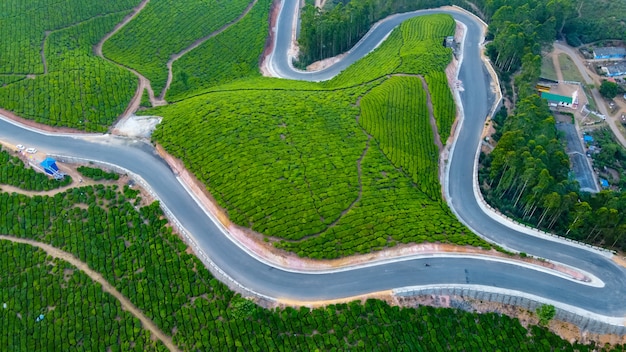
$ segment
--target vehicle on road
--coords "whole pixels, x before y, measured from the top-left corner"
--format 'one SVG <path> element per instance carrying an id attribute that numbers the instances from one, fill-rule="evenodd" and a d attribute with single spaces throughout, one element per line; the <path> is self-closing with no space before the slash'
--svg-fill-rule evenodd
<path id="1" fill-rule="evenodd" d="M 20 151 L 24 150 L 25 148 L 22 144 L 18 144 L 17 146 L 16 144 L 16 148 Z"/>
<path id="2" fill-rule="evenodd" d="M 33 148 L 28 148 L 27 147 L 26 152 L 30 154 L 34 154 L 37 153 L 37 149 Z"/>

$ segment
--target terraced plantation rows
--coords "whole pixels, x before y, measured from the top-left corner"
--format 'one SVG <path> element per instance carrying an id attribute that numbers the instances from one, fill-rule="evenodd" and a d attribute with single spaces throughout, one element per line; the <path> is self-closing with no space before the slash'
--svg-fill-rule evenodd
<path id="1" fill-rule="evenodd" d="M 106 42 L 103 47 L 103 52 L 105 56 L 121 64 L 136 70 L 150 80 L 153 90 L 158 93 L 164 88 L 167 78 L 167 69 L 166 64 L 171 55 L 178 53 L 190 45 L 195 41 L 209 34 L 238 17 L 251 1 L 245 0 L 220 1 L 214 0 L 200 1 L 194 0 L 151 0 L 137 17 Z"/>
<path id="2" fill-rule="evenodd" d="M 259 351 L 368 350 L 372 348 L 399 351 L 459 350 L 543 351 L 560 350 L 592 351 L 595 346 L 572 344 L 542 328 L 536 327 L 527 330 L 515 319 L 494 313 L 478 314 L 449 309 L 425 307 L 409 308 L 392 307 L 379 300 L 331 305 L 318 309 L 292 308 L 265 309 L 235 294 L 212 276 L 167 225 L 157 204 L 136 208 L 128 202 L 137 194 L 122 191 L 114 186 L 97 185 L 73 189 L 53 196 L 26 197 L 18 194 L 0 193 L 0 232 L 36 240 L 70 252 L 102 275 L 149 318 L 182 350 Z M 103 350 L 118 351 L 165 350 L 162 344 L 153 342 L 137 320 L 120 309 L 118 302 L 104 292 L 85 275 L 64 262 L 51 259 L 42 251 L 26 245 L 0 241 L 0 304 L 7 303 L 7 308 L 0 308 L 0 343 L 10 350 Z M 44 320 L 36 321 L 38 315 L 44 313 Z"/>
<path id="3" fill-rule="evenodd" d="M 395 72 L 421 74 L 425 75 L 431 72 L 442 72 L 450 61 L 452 52 L 450 48 L 445 48 L 443 44 L 445 37 L 454 34 L 455 30 L 456 24 L 451 16 L 442 14 L 438 15 L 424 16 L 417 17 L 400 26 L 402 32 L 403 44 L 400 50 L 400 55 L 402 59 L 402 63 L 400 67 Z"/>
<path id="4" fill-rule="evenodd" d="M 451 49 L 442 46 L 445 37 L 454 34 L 455 28 L 455 22 L 451 16 L 440 14 L 425 16 L 421 16 L 406 21 L 390 34 L 388 38 L 374 51 L 352 65 L 332 80 L 325 84 L 329 87 L 341 87 L 368 82 L 383 76 L 394 73 L 415 74 L 425 75 L 443 71 L 450 61 L 452 54 Z"/>
<path id="5" fill-rule="evenodd" d="M 425 77 L 428 87 L 432 103 L 438 131 L 441 141 L 445 145 L 450 135 L 452 126 L 456 118 L 456 106 L 449 87 L 446 75 L 444 72 L 437 71 L 428 73 Z"/>
<path id="6" fill-rule="evenodd" d="M 118 300 L 103 291 L 101 286 L 93 282 L 89 277 L 66 262 L 48 257 L 44 251 L 25 244 L 17 244 L 4 240 L 0 240 L 0 322 L 0 345 L 4 351 L 39 351 L 48 350 L 79 351 L 145 351 L 166 350 L 162 344 L 150 340 L 150 332 L 142 329 L 140 321 L 127 312 L 123 310 Z M 44 320 L 38 319 L 42 315 Z"/>
<path id="7" fill-rule="evenodd" d="M 432 42 L 434 36 L 455 27 L 451 16 L 433 16 L 434 24 L 423 18 L 407 21 L 377 50 L 351 68 L 335 80 L 323 83 L 299 83 L 291 85 L 279 80 L 254 78 L 209 88 L 216 91 L 145 112 L 166 117 L 152 136 L 197 175 L 235 223 L 262 233 L 278 247 L 310 258 L 334 258 L 377 250 L 400 243 L 435 241 L 490 247 L 457 222 L 441 198 L 441 187 L 438 181 L 438 149 L 435 143 L 422 82 L 419 77 L 385 77 L 397 71 L 400 62 L 416 59 L 411 48 L 404 57 L 399 55 L 405 32 L 412 48 L 421 46 L 415 32 L 424 28 L 431 31 L 423 36 Z M 446 97 L 438 86 L 438 104 L 455 109 L 450 93 Z M 373 66 L 372 56 L 384 64 Z M 449 129 L 451 116 L 443 116 Z M 349 82 L 349 71 L 358 73 Z M 342 89 L 329 89 L 336 86 L 353 87 Z M 449 60 L 450 50 L 442 47 Z"/>
<path id="8" fill-rule="evenodd" d="M 47 73 L 34 76 L 29 78 L 6 83 L 0 90 L 0 107 L 12 111 L 21 116 L 52 126 L 65 126 L 91 131 L 106 131 L 112 122 L 125 110 L 137 87 L 137 78 L 126 70 L 95 56 L 92 47 L 125 16 L 128 12 L 119 12 L 109 15 L 97 16 L 66 28 L 49 33 L 45 40 L 43 49 L 47 65 Z"/>
<path id="9" fill-rule="evenodd" d="M 268 14 L 272 0 L 259 0 L 248 15 L 228 29 L 187 54 L 173 64 L 173 70 L 174 80 L 166 97 L 168 101 L 176 101 L 190 95 L 197 94 L 198 91 L 244 77 L 260 76 L 259 67 L 259 59 L 263 51 L 268 31 Z"/>
<path id="10" fill-rule="evenodd" d="M 91 19 L 97 16 L 128 11 L 137 4 L 140 0 L 112 0 L 95 2 L 90 0 L 71 0 L 52 2 L 45 0 L 3 0 L 0 4 L 0 32 L 2 36 L 0 43 L 0 74 L 44 74 L 44 68 L 41 56 L 42 45 L 47 31 L 53 31 Z"/>
<path id="11" fill-rule="evenodd" d="M 153 136 L 173 155 L 184 158 L 187 167 L 197 174 L 221 205 L 227 209 L 230 217 L 234 222 L 271 236 L 290 239 L 297 239 L 324 230 L 358 195 L 357 161 L 365 148 L 366 137 L 353 122 L 357 109 L 349 104 L 364 88 L 335 92 L 275 91 L 240 91 L 215 93 L 188 100 L 150 112 L 166 117 Z"/>
<path id="12" fill-rule="evenodd" d="M 435 201 L 441 200 L 441 188 L 438 181 L 438 150 L 434 141 L 433 131 L 429 121 L 430 117 L 427 105 L 427 97 L 419 77 L 396 77 L 391 78 L 375 88 L 361 99 L 362 112 L 359 122 L 376 140 L 381 149 L 390 160 L 394 166 L 404 171 L 423 193 Z"/>

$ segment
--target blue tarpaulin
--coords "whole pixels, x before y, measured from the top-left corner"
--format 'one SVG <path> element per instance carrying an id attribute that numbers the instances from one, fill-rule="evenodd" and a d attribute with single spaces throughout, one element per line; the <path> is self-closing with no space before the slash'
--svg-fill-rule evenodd
<path id="1" fill-rule="evenodd" d="M 600 178 L 600 182 L 602 187 L 605 188 L 609 187 L 609 184 L 607 180 L 605 179 Z"/>
<path id="2" fill-rule="evenodd" d="M 589 135 L 584 135 L 583 140 L 584 138 L 584 142 L 591 143 L 594 141 L 593 137 Z"/>
<path id="3" fill-rule="evenodd" d="M 51 175 L 53 175 L 59 171 L 58 166 L 57 168 L 56 161 L 52 158 L 46 158 L 45 160 L 40 163 L 40 164 L 44 169 L 45 172 Z"/>

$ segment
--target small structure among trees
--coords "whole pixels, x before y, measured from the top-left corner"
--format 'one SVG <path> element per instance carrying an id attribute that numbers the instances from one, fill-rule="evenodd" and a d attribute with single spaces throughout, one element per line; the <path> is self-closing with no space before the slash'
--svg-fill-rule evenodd
<path id="1" fill-rule="evenodd" d="M 56 179 L 59 180 L 64 178 L 65 176 L 66 175 L 60 172 L 56 163 L 55 159 L 49 157 L 45 159 L 39 165 L 43 167 L 43 168 L 45 172 L 46 173 L 52 176 Z"/>

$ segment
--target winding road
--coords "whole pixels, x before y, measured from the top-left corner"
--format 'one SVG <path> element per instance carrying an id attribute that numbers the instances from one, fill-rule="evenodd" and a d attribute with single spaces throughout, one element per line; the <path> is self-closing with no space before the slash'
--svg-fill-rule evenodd
<path id="1" fill-rule="evenodd" d="M 284 0 L 277 24 L 274 50 L 270 59 L 271 71 L 285 78 L 316 81 L 329 79 L 377 46 L 394 27 L 410 17 L 433 13 L 448 13 L 467 26 L 467 37 L 463 46 L 464 58 L 459 77 L 465 84 L 465 91 L 460 93 L 465 117 L 459 127 L 449 162 L 446 192 L 449 203 L 459 218 L 473 230 L 489 240 L 509 248 L 568 265 L 590 273 L 602 281 L 603 285 L 590 285 L 511 263 L 490 261 L 471 257 L 443 256 L 399 260 L 323 273 L 303 272 L 272 266 L 251 256 L 225 235 L 188 193 L 175 174 L 148 143 L 107 135 L 61 135 L 44 134 L 12 123 L 4 119 L 0 120 L 0 138 L 8 142 L 26 144 L 50 153 L 90 159 L 115 164 L 141 176 L 189 233 L 193 235 L 202 252 L 210 257 L 217 266 L 238 283 L 259 293 L 273 298 L 311 301 L 346 297 L 407 286 L 456 284 L 488 286 L 495 289 L 505 289 L 542 297 L 547 302 L 617 325 L 623 325 L 626 314 L 626 269 L 617 265 L 606 254 L 527 234 L 490 215 L 478 201 L 474 176 L 475 161 L 485 117 L 489 114 L 494 98 L 491 92 L 490 78 L 480 56 L 481 27 L 475 18 L 462 12 L 445 9 L 419 11 L 391 16 L 379 24 L 337 64 L 325 70 L 313 73 L 298 72 L 289 65 L 288 50 L 298 1 Z M 426 259 L 430 266 L 424 266 Z"/>

